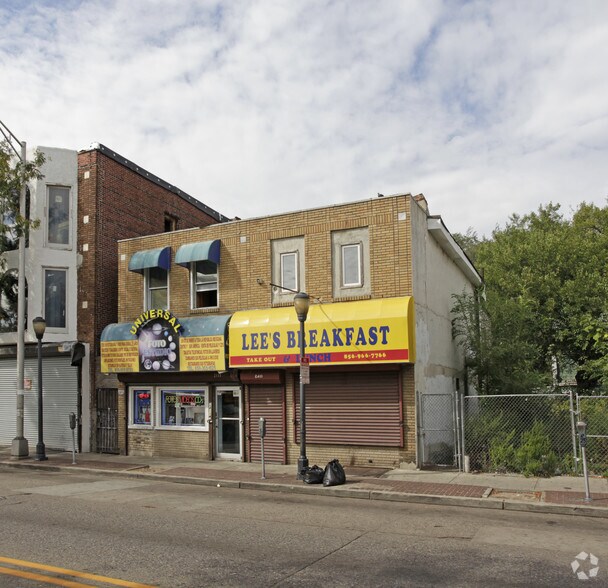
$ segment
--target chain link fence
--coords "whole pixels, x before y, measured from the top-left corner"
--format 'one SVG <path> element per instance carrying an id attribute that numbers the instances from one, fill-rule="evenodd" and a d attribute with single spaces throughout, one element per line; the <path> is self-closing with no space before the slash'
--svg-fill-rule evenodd
<path id="1" fill-rule="evenodd" d="M 576 426 L 577 421 L 585 421 L 587 442 L 586 449 L 587 467 L 590 474 L 608 476 L 608 395 L 584 395 L 568 388 L 559 394 L 461 396 L 456 390 L 451 399 L 449 394 L 422 395 L 418 400 L 419 421 L 418 426 L 422 465 L 451 465 L 474 472 L 518 473 L 535 476 L 574 475 L 582 473 L 580 442 Z"/>
<path id="2" fill-rule="evenodd" d="M 595 396 L 577 395 L 576 400 L 578 419 L 587 422 L 587 443 L 586 450 L 587 466 L 590 473 L 598 475 L 604 475 L 608 476 L 608 396 Z"/>
<path id="3" fill-rule="evenodd" d="M 576 473 L 577 463 L 577 446 L 573 394 L 559 394 L 506 395 L 486 396 L 467 396 L 462 399 L 463 453 L 471 471 L 496 472 L 512 472 L 536 476 L 547 476 Z"/>

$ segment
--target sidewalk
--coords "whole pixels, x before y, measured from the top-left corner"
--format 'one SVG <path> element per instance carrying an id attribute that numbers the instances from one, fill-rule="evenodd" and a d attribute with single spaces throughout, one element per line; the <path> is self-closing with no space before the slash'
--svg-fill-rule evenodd
<path id="1" fill-rule="evenodd" d="M 256 490 L 327 495 L 339 497 L 434 504 L 561 514 L 572 514 L 608 518 L 608 478 L 590 477 L 591 502 L 585 501 L 584 479 L 580 477 L 528 478 L 517 475 L 481 474 L 467 474 L 455 471 L 438 471 L 355 467 L 345 466 L 347 484 L 328 488 L 318 485 L 308 485 L 296 479 L 295 466 L 266 464 L 266 478 L 262 479 L 262 464 L 221 461 L 201 461 L 190 459 L 137 457 L 102 454 L 76 454 L 76 465 L 72 464 L 72 453 L 47 452 L 48 461 L 38 462 L 31 456 L 22 460 L 11 460 L 9 448 L 0 449 L 0 468 L 31 468 L 55 471 L 67 471 L 129 477 L 143 477 L 170 482 Z"/>

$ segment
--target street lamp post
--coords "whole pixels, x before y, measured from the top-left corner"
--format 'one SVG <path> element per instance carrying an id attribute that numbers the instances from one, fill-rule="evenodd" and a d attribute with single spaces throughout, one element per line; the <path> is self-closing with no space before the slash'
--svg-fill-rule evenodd
<path id="1" fill-rule="evenodd" d="M 40 317 L 35 317 L 32 322 L 36 337 L 38 341 L 38 427 L 38 441 L 36 447 L 36 454 L 35 459 L 39 461 L 43 461 L 48 459 L 45 453 L 45 446 L 43 440 L 43 387 L 42 364 L 42 339 L 45 333 L 46 325 L 44 318 Z"/>
<path id="2" fill-rule="evenodd" d="M 308 313 L 310 300 L 308 294 L 299 291 L 294 298 L 294 305 L 298 319 L 300 323 L 300 419 L 300 455 L 298 459 L 298 466 L 297 479 L 303 479 L 309 464 L 306 454 L 306 413 L 305 386 L 302 374 L 302 364 L 305 358 L 305 348 L 304 325 Z"/>

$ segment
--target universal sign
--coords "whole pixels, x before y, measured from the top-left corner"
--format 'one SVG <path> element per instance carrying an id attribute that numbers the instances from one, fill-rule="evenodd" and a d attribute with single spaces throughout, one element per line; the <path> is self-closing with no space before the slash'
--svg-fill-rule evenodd
<path id="1" fill-rule="evenodd" d="M 179 333 L 181 326 L 177 318 L 172 315 L 169 311 L 160 309 L 153 309 L 145 312 L 136 319 L 131 328 L 131 333 L 137 336 L 139 341 L 139 370 L 146 372 L 156 372 L 179 371 L 180 357 L 179 346 L 180 342 Z"/>

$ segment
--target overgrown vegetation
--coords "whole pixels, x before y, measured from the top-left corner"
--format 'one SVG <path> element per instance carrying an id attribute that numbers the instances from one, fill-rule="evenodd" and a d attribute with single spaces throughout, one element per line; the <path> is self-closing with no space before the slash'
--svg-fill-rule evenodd
<path id="1" fill-rule="evenodd" d="M 6 264 L 3 254 L 8 251 L 16 249 L 20 235 L 27 235 L 29 230 L 37 228 L 40 224 L 38 220 L 29 218 L 29 211 L 26 206 L 25 216 L 20 213 L 20 198 L 22 187 L 31 181 L 42 177 L 40 169 L 44 162 L 44 157 L 42 153 L 36 152 L 32 160 L 21 162 L 15 155 L 8 143 L 2 142 L 0 146 L 0 331 L 15 331 L 17 318 L 16 311 L 18 292 L 16 271 L 6 271 Z"/>
<path id="2" fill-rule="evenodd" d="M 570 368 L 578 389 L 608 390 L 608 234 L 608 208 L 582 203 L 570 219 L 565 218 L 558 205 L 550 204 L 533 213 L 523 216 L 513 215 L 504 228 L 497 228 L 490 238 L 479 239 L 474 232 L 454 236 L 484 275 L 484 289 L 473 294 L 462 294 L 454 297 L 454 336 L 465 349 L 476 388 L 481 394 L 528 393 L 545 388 L 553 381 L 559 382 Z"/>

